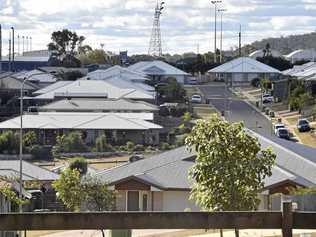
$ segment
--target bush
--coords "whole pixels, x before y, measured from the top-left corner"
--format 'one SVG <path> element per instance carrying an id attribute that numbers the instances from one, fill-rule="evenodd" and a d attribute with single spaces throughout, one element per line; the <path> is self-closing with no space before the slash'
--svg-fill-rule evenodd
<path id="1" fill-rule="evenodd" d="M 30 131 L 24 134 L 23 135 L 23 146 L 28 147 L 32 147 L 32 146 L 37 144 L 38 143 L 37 136 L 34 131 Z"/>
<path id="2" fill-rule="evenodd" d="M 14 131 L 6 131 L 0 135 L 0 152 L 3 153 L 8 152 L 6 153 L 13 154 L 17 154 L 19 150 L 19 138 L 18 134 L 13 132 Z"/>
<path id="3" fill-rule="evenodd" d="M 109 144 L 108 145 L 106 135 L 103 135 L 99 136 L 96 140 L 96 146 L 95 148 L 96 152 L 109 152 L 113 151 L 113 147 Z"/>
<path id="4" fill-rule="evenodd" d="M 75 158 L 73 158 L 70 163 L 69 166 L 69 168 L 73 170 L 75 169 L 79 171 L 81 175 L 87 173 L 88 165 L 88 164 L 85 158 L 79 157 Z"/>
<path id="5" fill-rule="evenodd" d="M 169 110 L 166 106 L 162 106 L 164 107 L 160 107 L 159 114 L 161 116 L 165 117 L 170 115 Z"/>
<path id="6" fill-rule="evenodd" d="M 160 145 L 160 149 L 164 151 L 166 150 L 170 150 L 170 145 L 167 143 L 161 143 Z"/>
<path id="7" fill-rule="evenodd" d="M 30 153 L 33 157 L 33 159 L 42 160 L 44 159 L 45 160 L 51 159 L 52 155 L 51 153 L 51 149 L 48 147 L 37 145 L 33 145 L 29 150 Z"/>
<path id="8" fill-rule="evenodd" d="M 254 78 L 251 82 L 251 86 L 259 88 L 257 87 L 260 87 L 260 79 L 258 78 Z"/>
<path id="9" fill-rule="evenodd" d="M 127 151 L 132 152 L 134 149 L 135 144 L 133 142 L 129 141 L 126 143 L 126 147 Z"/>

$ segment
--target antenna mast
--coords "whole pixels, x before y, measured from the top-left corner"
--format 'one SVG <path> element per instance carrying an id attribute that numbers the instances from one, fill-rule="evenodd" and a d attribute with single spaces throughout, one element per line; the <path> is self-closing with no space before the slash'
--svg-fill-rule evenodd
<path id="1" fill-rule="evenodd" d="M 162 2 L 159 4 L 158 0 L 157 3 L 155 10 L 153 25 L 150 42 L 148 53 L 148 55 L 161 57 L 162 55 L 162 47 L 161 38 L 160 21 L 160 17 L 164 8 L 164 6 L 165 2 Z"/>

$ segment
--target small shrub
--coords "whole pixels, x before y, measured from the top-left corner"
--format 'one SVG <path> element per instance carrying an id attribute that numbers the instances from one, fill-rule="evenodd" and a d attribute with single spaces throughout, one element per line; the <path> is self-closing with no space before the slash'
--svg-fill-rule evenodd
<path id="1" fill-rule="evenodd" d="M 51 150 L 49 147 L 46 147 L 38 145 L 33 145 L 29 150 L 30 154 L 32 155 L 34 159 L 39 160 L 46 160 L 51 159 L 52 155 Z"/>
<path id="2" fill-rule="evenodd" d="M 133 142 L 129 141 L 126 143 L 126 147 L 127 151 L 132 152 L 134 149 L 135 144 Z"/>
<path id="3" fill-rule="evenodd" d="M 170 145 L 167 143 L 161 143 L 160 145 L 160 149 L 164 151 L 167 150 L 171 149 L 170 148 Z"/>
<path id="4" fill-rule="evenodd" d="M 110 152 L 114 150 L 111 144 L 108 144 L 107 141 L 106 135 L 103 135 L 99 136 L 96 140 L 96 145 L 95 150 L 98 152 Z"/>
<path id="5" fill-rule="evenodd" d="M 88 165 L 88 164 L 85 158 L 79 157 L 75 158 L 73 158 L 70 163 L 69 166 L 69 168 L 73 170 L 75 169 L 79 171 L 81 175 L 87 173 Z"/>

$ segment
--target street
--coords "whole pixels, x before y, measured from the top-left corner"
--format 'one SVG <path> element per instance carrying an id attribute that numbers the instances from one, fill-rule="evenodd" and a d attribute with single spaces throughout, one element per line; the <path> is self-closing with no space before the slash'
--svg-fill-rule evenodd
<path id="1" fill-rule="evenodd" d="M 199 86 L 199 88 L 205 97 L 210 100 L 211 104 L 219 111 L 225 111 L 225 107 L 228 111 L 228 113 L 225 113 L 225 118 L 231 122 L 236 122 L 243 121 L 245 126 L 250 129 L 262 135 L 267 136 L 271 136 L 272 132 L 272 125 L 270 121 L 264 116 L 258 112 L 251 106 L 241 99 L 232 94 L 229 90 L 226 90 L 225 85 L 216 83 L 211 84 Z"/>

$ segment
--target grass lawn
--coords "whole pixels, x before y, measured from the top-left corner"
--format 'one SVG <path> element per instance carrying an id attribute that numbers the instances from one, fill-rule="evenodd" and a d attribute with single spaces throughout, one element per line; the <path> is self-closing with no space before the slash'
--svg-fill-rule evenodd
<path id="1" fill-rule="evenodd" d="M 316 148 L 316 137 L 313 136 L 311 132 L 308 132 L 300 133 L 296 127 L 294 130 L 296 134 L 300 139 L 303 144 L 309 146 Z"/>
<path id="2" fill-rule="evenodd" d="M 194 114 L 198 116 L 199 118 L 204 119 L 208 119 L 212 114 L 216 114 L 217 112 L 218 111 L 214 108 L 209 106 L 195 106 L 193 109 Z"/>

